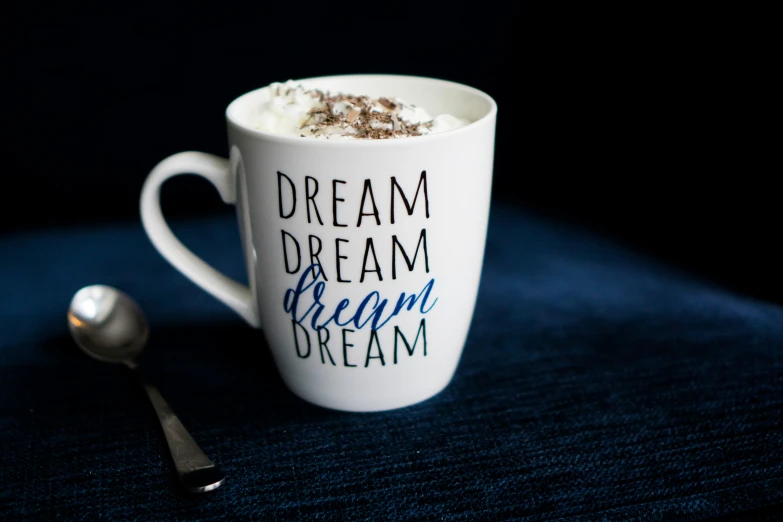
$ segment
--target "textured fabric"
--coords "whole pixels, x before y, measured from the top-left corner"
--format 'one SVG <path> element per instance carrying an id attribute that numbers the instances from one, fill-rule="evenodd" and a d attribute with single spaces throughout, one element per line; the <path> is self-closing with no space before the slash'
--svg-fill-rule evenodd
<path id="1" fill-rule="evenodd" d="M 773 518 L 783 504 L 783 309 L 713 288 L 641 258 L 589 233 L 533 218 L 508 207 L 493 208 L 480 295 L 468 343 L 453 382 L 443 393 L 419 405 L 387 413 L 349 414 L 313 407 L 294 397 L 280 381 L 262 337 L 169 266 L 151 247 L 138 224 L 70 231 L 37 232 L 0 239 L 0 452 L 0 518 L 161 519 L 212 518 L 394 520 L 432 519 L 607 520 L 671 520 Z M 150 345 L 141 362 L 147 377 L 156 383 L 206 453 L 227 473 L 226 484 L 212 493 L 194 497 L 181 491 L 151 407 L 124 369 L 87 359 L 68 338 L 64 312 L 75 289 L 94 282 L 115 285 L 138 299 L 153 326 Z M 174 228 L 186 244 L 228 274 L 241 279 L 244 272 L 234 218 L 217 218 L 180 223 Z"/>

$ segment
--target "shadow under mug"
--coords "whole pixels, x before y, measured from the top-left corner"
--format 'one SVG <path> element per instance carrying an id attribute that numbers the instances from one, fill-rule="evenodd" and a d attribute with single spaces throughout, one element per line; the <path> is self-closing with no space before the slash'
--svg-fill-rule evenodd
<path id="1" fill-rule="evenodd" d="M 144 229 L 160 254 L 189 279 L 234 310 L 253 327 L 262 329 L 284 382 L 298 396 L 317 405 L 344 411 L 379 411 L 407 406 L 434 396 L 448 385 L 460 360 L 474 310 L 482 266 L 489 213 L 497 107 L 492 98 L 476 89 L 447 81 L 419 77 L 382 75 L 347 75 L 301 80 L 303 86 L 327 91 L 400 98 L 435 115 L 446 113 L 472 121 L 467 126 L 441 133 L 400 139 L 315 139 L 272 134 L 254 129 L 250 123 L 253 112 L 271 95 L 268 87 L 239 96 L 226 109 L 230 155 L 228 159 L 197 152 L 183 152 L 164 159 L 150 173 L 142 189 L 140 207 Z M 221 274 L 192 253 L 173 235 L 160 210 L 160 187 L 170 176 L 195 173 L 211 181 L 225 202 L 236 205 L 240 235 L 248 272 L 248 287 Z"/>

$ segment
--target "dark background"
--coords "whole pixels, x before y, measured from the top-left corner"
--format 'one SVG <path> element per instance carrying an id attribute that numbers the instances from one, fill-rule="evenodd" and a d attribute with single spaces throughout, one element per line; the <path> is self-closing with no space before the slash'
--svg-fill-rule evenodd
<path id="1" fill-rule="evenodd" d="M 346 4 L 255 3 L 247 6 L 232 1 L 205 8 L 159 4 L 153 9 L 78 10 L 72 7 L 57 11 L 27 3 L 11 18 L 9 56 L 5 73 L 7 149 L 11 158 L 4 175 L 2 233 L 45 227 L 67 227 L 138 218 L 137 202 L 144 176 L 163 157 L 187 149 L 227 155 L 224 109 L 238 95 L 274 81 L 342 73 L 399 73 L 443 78 L 472 85 L 492 95 L 499 104 L 494 201 L 517 204 L 535 212 L 593 228 L 663 260 L 757 298 L 783 302 L 780 268 L 780 192 L 774 189 L 781 163 L 762 160 L 773 148 L 773 134 L 761 132 L 753 119 L 768 110 L 765 92 L 772 69 L 754 63 L 755 51 L 766 45 L 764 31 L 753 31 L 754 19 L 714 7 L 670 10 L 638 4 L 601 10 L 591 6 L 541 6 L 526 2 Z M 164 210 L 171 217 L 228 211 L 206 181 L 186 176 L 164 187 Z"/>

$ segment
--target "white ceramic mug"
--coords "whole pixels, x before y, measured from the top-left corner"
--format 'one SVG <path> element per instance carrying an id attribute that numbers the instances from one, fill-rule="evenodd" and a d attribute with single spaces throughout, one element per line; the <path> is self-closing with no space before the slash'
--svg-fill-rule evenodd
<path id="1" fill-rule="evenodd" d="M 319 406 L 348 411 L 377 411 L 407 406 L 432 397 L 448 385 L 459 362 L 474 310 L 483 259 L 490 202 L 497 104 L 486 94 L 464 85 L 428 78 L 381 75 L 349 75 L 301 80 L 305 87 L 355 94 L 396 97 L 426 109 L 432 115 L 448 113 L 473 122 L 456 130 L 418 137 L 378 140 L 364 139 L 326 140 L 277 135 L 255 130 L 247 124 L 248 114 L 270 94 L 266 87 L 246 94 L 231 102 L 226 111 L 230 151 L 229 160 L 198 152 L 180 152 L 160 162 L 149 174 L 141 193 L 141 215 L 144 228 L 155 247 L 180 272 L 234 310 L 252 326 L 262 329 L 284 382 L 296 395 Z M 213 183 L 226 203 L 236 205 L 249 282 L 249 287 L 228 278 L 202 261 L 175 238 L 162 216 L 159 199 L 161 184 L 170 177 L 189 173 L 199 174 Z"/>

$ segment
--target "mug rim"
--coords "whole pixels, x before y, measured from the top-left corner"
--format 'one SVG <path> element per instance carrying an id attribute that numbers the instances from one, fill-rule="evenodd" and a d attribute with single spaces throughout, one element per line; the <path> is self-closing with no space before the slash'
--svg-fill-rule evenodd
<path id="1" fill-rule="evenodd" d="M 273 133 L 251 128 L 239 122 L 231 115 L 232 109 L 242 99 L 269 87 L 268 85 L 247 92 L 237 97 L 229 103 L 225 111 L 225 117 L 230 126 L 245 134 L 257 138 L 288 145 L 298 145 L 310 147 L 348 147 L 397 146 L 431 142 L 437 139 L 444 139 L 459 133 L 468 132 L 494 118 L 497 112 L 497 104 L 491 96 L 480 90 L 461 83 L 436 78 L 411 75 L 389 74 L 345 74 L 343 75 L 328 75 L 298 79 L 293 82 L 308 82 L 320 80 L 365 79 L 373 78 L 395 80 L 423 80 L 463 91 L 481 98 L 489 104 L 489 110 L 480 118 L 456 129 L 443 132 L 412 137 L 404 139 L 369 139 L 333 140 L 303 139 L 299 136 L 292 136 Z"/>

